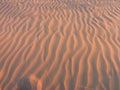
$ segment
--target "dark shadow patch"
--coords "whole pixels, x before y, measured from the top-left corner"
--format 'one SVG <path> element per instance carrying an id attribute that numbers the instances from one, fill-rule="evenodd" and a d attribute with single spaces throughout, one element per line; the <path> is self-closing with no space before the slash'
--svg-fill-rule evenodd
<path id="1" fill-rule="evenodd" d="M 32 90 L 32 87 L 28 78 L 22 78 L 19 82 L 17 86 L 17 90 Z"/>

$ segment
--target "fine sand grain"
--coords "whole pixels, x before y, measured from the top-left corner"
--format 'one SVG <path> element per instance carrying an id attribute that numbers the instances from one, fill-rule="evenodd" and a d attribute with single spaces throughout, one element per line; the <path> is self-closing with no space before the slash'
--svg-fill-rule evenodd
<path id="1" fill-rule="evenodd" d="M 0 90 L 120 90 L 120 0 L 0 0 Z"/>

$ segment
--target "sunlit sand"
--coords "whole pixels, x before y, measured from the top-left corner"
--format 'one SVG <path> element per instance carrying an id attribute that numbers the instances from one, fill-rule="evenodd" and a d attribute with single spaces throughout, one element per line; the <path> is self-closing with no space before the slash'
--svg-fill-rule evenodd
<path id="1" fill-rule="evenodd" d="M 0 0 L 0 90 L 120 90 L 120 0 Z"/>

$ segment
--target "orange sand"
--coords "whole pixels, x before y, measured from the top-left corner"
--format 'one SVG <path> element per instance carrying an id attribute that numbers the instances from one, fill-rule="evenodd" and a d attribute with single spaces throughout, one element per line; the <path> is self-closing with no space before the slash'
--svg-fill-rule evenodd
<path id="1" fill-rule="evenodd" d="M 0 90 L 120 90 L 120 0 L 0 0 Z"/>

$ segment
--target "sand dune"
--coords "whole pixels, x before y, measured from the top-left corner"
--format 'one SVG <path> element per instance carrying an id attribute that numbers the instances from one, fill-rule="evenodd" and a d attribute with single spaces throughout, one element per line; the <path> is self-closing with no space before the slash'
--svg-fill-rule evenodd
<path id="1" fill-rule="evenodd" d="M 43 0 L 0 0 L 0 90 L 120 90 L 120 29 L 120 0 Z"/>

